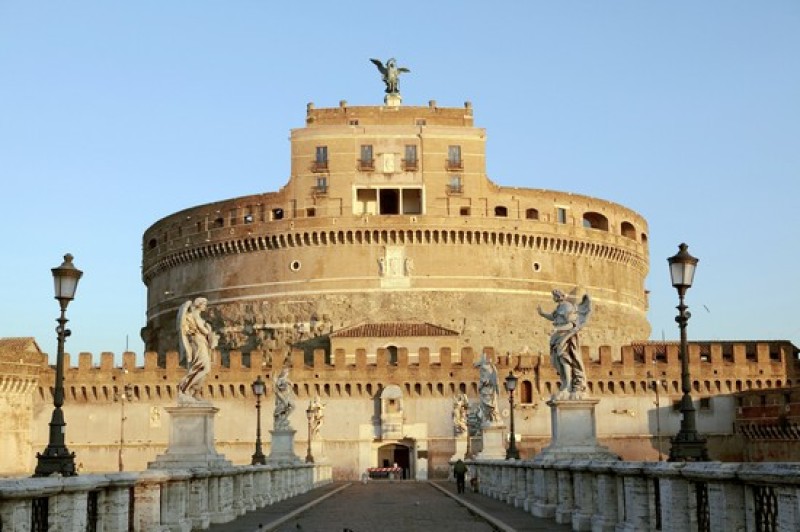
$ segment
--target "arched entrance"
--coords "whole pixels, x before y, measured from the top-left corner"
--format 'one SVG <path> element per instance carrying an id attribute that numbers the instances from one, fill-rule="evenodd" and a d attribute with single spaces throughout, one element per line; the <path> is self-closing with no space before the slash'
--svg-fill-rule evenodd
<path id="1" fill-rule="evenodd" d="M 402 479 L 411 479 L 415 478 L 412 460 L 412 451 L 413 445 L 398 443 L 391 443 L 379 447 L 377 451 L 377 467 L 393 467 L 395 464 L 403 470 Z"/>

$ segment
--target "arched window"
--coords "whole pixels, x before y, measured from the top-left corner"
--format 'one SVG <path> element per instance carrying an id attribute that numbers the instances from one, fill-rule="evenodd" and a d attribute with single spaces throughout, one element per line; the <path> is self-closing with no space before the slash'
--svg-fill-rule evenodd
<path id="1" fill-rule="evenodd" d="M 526 380 L 522 380 L 520 390 L 520 402 L 524 404 L 529 404 L 533 402 L 532 383 Z"/>
<path id="2" fill-rule="evenodd" d="M 539 213 L 537 209 L 533 208 L 529 208 L 527 209 L 526 210 L 526 219 L 539 220 Z"/>
<path id="3" fill-rule="evenodd" d="M 391 345 L 386 348 L 388 353 L 388 364 L 394 366 L 398 365 L 398 349 L 395 345 Z"/>
<path id="4" fill-rule="evenodd" d="M 599 230 L 608 231 L 608 219 L 603 215 L 599 213 L 595 212 L 586 212 L 583 216 L 583 227 L 588 228 Z"/>
<path id="5" fill-rule="evenodd" d="M 621 232 L 622 236 L 635 240 L 636 240 L 636 231 L 633 225 L 629 222 L 626 221 L 621 224 Z"/>
<path id="6" fill-rule="evenodd" d="M 507 217 L 508 215 L 508 209 L 504 206 L 496 206 L 494 210 L 495 216 L 502 217 Z"/>

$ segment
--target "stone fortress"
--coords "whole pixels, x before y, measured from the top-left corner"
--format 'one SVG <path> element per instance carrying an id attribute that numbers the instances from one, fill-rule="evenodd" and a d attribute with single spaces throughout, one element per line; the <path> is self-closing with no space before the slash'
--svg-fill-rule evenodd
<path id="1" fill-rule="evenodd" d="M 209 299 L 208 320 L 221 339 L 203 395 L 221 409 L 216 420 L 217 449 L 235 464 L 249 463 L 255 440 L 255 398 L 250 386 L 259 374 L 268 382 L 263 425 L 271 429 L 271 383 L 282 367 L 290 366 L 299 408 L 292 414 L 297 456 L 306 455 L 305 405 L 318 395 L 327 407 L 315 455 L 332 463 L 335 478 L 357 479 L 366 468 L 397 464 L 408 479 L 446 475 L 457 445 L 451 416 L 454 396 L 465 392 L 473 406 L 477 399 L 477 360 L 484 351 L 497 365 L 501 378 L 512 371 L 519 377 L 515 428 L 523 458 L 533 457 L 550 440 L 550 416 L 543 402 L 557 390 L 559 380 L 547 354 L 550 324 L 536 315 L 536 307 L 552 308 L 551 290 L 558 287 L 574 298 L 590 292 L 594 305 L 594 317 L 581 336 L 590 394 L 600 399 L 597 412 L 599 441 L 627 460 L 656 460 L 668 453 L 669 439 L 679 428 L 680 368 L 677 343 L 649 342 L 645 280 L 649 267 L 647 222 L 641 215 L 613 202 L 566 192 L 502 187 L 486 176 L 486 132 L 473 124 L 473 107 L 406 106 L 388 96 L 384 106 L 306 108 L 306 126 L 292 131 L 290 180 L 281 190 L 191 207 L 160 219 L 143 236 L 143 275 L 148 301 L 143 364 L 130 352 L 116 365 L 112 353 L 81 354 L 65 373 L 67 444 L 84 470 L 140 470 L 167 446 L 168 421 L 164 408 L 176 402 L 176 385 L 185 371 L 178 363 L 175 319 L 179 305 L 200 295 Z M 691 342 L 689 356 L 700 432 L 709 437 L 711 458 L 735 460 L 751 454 L 769 458 L 785 451 L 752 446 L 774 433 L 752 428 L 774 422 L 791 441 L 797 414 L 797 348 L 787 341 Z M 4 431 L 0 474 L 30 472 L 37 452 L 46 445 L 54 375 L 33 339 L 0 339 L 0 409 Z M 479 452 L 481 441 L 472 418 L 468 452 Z M 759 417 L 757 408 L 779 406 L 780 418 Z M 509 418 L 507 395 L 502 394 L 501 416 Z"/>

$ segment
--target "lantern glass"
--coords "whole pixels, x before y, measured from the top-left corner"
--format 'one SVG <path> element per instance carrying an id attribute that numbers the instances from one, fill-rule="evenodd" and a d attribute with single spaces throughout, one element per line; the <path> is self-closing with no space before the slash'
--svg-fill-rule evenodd
<path id="1" fill-rule="evenodd" d="M 54 280 L 54 286 L 55 298 L 61 301 L 70 301 L 74 298 L 78 284 L 83 272 L 77 269 L 72 263 L 73 257 L 70 253 L 64 256 L 64 261 L 59 267 L 51 269 Z"/>
<path id="2" fill-rule="evenodd" d="M 265 384 L 260 375 L 259 375 L 256 380 L 251 384 L 253 392 L 256 396 L 262 396 L 265 392 Z"/>
<path id="3" fill-rule="evenodd" d="M 518 378 L 511 373 L 509 373 L 509 374 L 505 379 L 505 386 L 507 390 L 507 391 L 512 392 L 516 389 Z"/>

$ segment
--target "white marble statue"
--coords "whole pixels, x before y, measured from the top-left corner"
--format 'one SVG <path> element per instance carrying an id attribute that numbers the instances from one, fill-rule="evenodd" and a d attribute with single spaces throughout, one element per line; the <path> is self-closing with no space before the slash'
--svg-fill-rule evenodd
<path id="1" fill-rule="evenodd" d="M 274 412 L 274 430 L 290 430 L 291 428 L 289 417 L 295 406 L 294 394 L 292 382 L 289 378 L 289 371 L 287 367 L 284 367 L 274 382 L 275 405 Z"/>
<path id="2" fill-rule="evenodd" d="M 203 319 L 202 314 L 207 308 L 207 298 L 199 297 L 192 301 L 186 301 L 179 309 L 177 319 L 177 326 L 179 341 L 179 350 L 181 363 L 187 363 L 187 373 L 178 384 L 178 404 L 205 403 L 199 396 L 204 382 L 211 368 L 211 354 L 217 343 L 217 336 L 213 331 L 208 323 Z"/>
<path id="3" fill-rule="evenodd" d="M 553 299 L 557 304 L 555 309 L 550 313 L 543 312 L 539 305 L 537 308 L 539 315 L 552 322 L 553 328 L 550 339 L 550 348 L 551 362 L 559 373 L 561 384 L 559 392 L 554 395 L 553 399 L 581 399 L 585 396 L 586 384 L 585 368 L 581 356 L 579 342 L 579 333 L 586 323 L 591 313 L 591 300 L 588 294 L 584 295 L 579 305 L 575 305 L 567 299 L 564 293 L 557 289 L 552 291 Z"/>
<path id="4" fill-rule="evenodd" d="M 318 437 L 320 432 L 321 427 L 324 421 L 324 410 L 326 406 L 326 403 L 322 402 L 319 396 L 315 396 L 309 405 L 309 409 L 312 413 L 311 420 L 311 433 L 314 438 Z"/>
<path id="5" fill-rule="evenodd" d="M 468 399 L 466 394 L 462 394 L 454 396 L 453 401 L 453 405 L 452 418 L 456 435 L 460 435 L 466 433 L 468 429 L 468 422 L 467 418 L 468 410 Z"/>
<path id="6" fill-rule="evenodd" d="M 481 424 L 484 425 L 493 423 L 499 420 L 498 405 L 499 388 L 497 374 L 497 370 L 494 364 L 490 361 L 485 352 L 483 352 L 480 359 L 473 365 L 479 368 L 479 376 L 478 391 L 480 399 L 480 403 L 478 414 Z"/>

